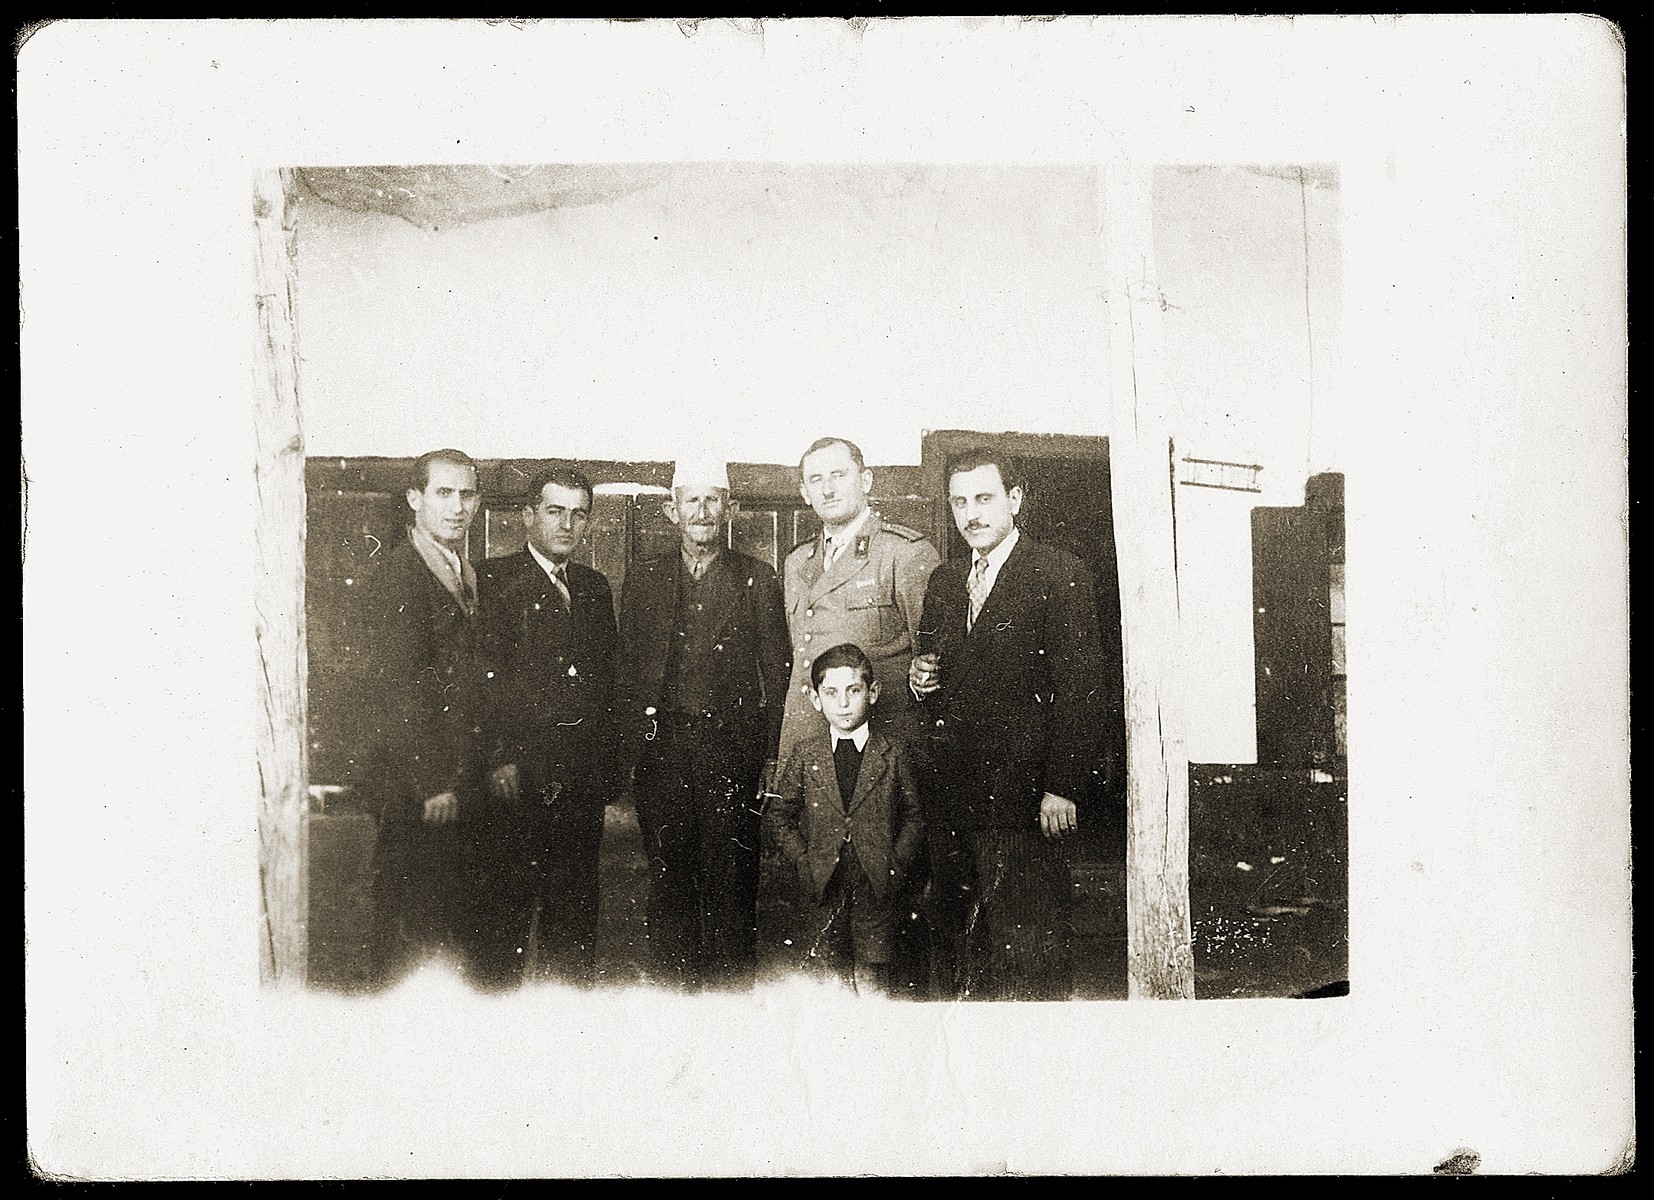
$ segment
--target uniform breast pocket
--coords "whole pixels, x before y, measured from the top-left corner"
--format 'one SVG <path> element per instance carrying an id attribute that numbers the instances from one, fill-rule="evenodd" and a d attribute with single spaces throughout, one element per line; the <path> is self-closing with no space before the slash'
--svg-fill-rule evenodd
<path id="1" fill-rule="evenodd" d="M 866 650 L 892 640 L 900 623 L 898 611 L 890 598 L 868 588 L 868 594 L 854 596 L 847 602 L 845 610 L 851 637 Z"/>

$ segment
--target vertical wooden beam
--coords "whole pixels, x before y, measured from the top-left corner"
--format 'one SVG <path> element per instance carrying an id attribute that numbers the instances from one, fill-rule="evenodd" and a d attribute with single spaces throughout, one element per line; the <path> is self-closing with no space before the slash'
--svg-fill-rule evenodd
<path id="1" fill-rule="evenodd" d="M 1111 417 L 1110 432 L 1111 489 L 1119 567 L 1127 745 L 1127 869 L 1128 989 L 1131 999 L 1193 999 L 1194 989 L 1188 886 L 1188 766 L 1181 715 L 1178 593 L 1172 489 L 1170 405 L 1164 381 L 1160 318 L 1162 297 L 1154 278 L 1151 168 L 1117 161 L 1100 167 L 1100 205 L 1109 328 Z"/>
<path id="2" fill-rule="evenodd" d="M 303 442 L 297 388 L 297 350 L 293 319 L 294 231 L 288 206 L 290 180 L 285 171 L 258 171 L 254 181 L 256 343 L 254 348 L 255 522 L 255 627 L 259 665 L 259 710 L 256 751 L 260 789 L 258 823 L 261 906 L 261 980 L 268 984 L 303 984 L 307 965 L 308 872 L 307 867 L 308 805 L 305 739 L 307 697 L 304 590 L 305 498 Z"/>

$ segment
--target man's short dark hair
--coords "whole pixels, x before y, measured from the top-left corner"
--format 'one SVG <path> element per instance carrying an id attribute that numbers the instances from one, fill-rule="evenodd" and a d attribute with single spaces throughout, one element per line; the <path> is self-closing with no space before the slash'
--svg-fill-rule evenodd
<path id="1" fill-rule="evenodd" d="M 799 460 L 799 469 L 802 474 L 804 461 L 812 454 L 835 445 L 841 445 L 845 447 L 856 465 L 858 471 L 866 470 L 866 466 L 861 449 L 854 443 L 846 439 L 837 437 L 825 437 L 818 439 L 809 446 Z"/>
<path id="2" fill-rule="evenodd" d="M 843 643 L 830 648 L 815 658 L 811 666 L 811 690 L 819 690 L 823 677 L 828 670 L 837 667 L 849 667 L 857 670 L 864 682 L 870 685 L 873 681 L 873 670 L 871 660 L 857 644 Z"/>
<path id="3" fill-rule="evenodd" d="M 465 453 L 456 449 L 446 448 L 428 452 L 415 459 L 410 470 L 407 488 L 413 491 L 424 492 L 430 481 L 430 467 L 433 462 L 445 462 L 472 470 L 477 479 L 480 488 L 480 471 L 474 461 Z"/>
<path id="4" fill-rule="evenodd" d="M 980 446 L 968 450 L 952 458 L 947 470 L 947 482 L 950 487 L 954 475 L 991 465 L 997 468 L 1007 495 L 1013 487 L 1023 487 L 1021 472 L 1014 458 L 990 447 Z"/>
<path id="5" fill-rule="evenodd" d="M 547 486 L 554 485 L 584 492 L 587 512 L 593 507 L 593 489 L 590 479 L 578 468 L 564 464 L 559 464 L 544 469 L 532 478 L 524 499 L 524 506 L 537 507 Z"/>

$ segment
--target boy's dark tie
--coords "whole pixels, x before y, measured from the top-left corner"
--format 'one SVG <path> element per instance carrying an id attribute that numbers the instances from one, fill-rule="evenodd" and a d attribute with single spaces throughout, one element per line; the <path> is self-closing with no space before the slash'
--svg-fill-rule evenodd
<path id="1" fill-rule="evenodd" d="M 862 753 L 851 739 L 845 738 L 838 741 L 834 749 L 835 766 L 841 801 L 847 810 L 851 801 L 858 776 Z"/>

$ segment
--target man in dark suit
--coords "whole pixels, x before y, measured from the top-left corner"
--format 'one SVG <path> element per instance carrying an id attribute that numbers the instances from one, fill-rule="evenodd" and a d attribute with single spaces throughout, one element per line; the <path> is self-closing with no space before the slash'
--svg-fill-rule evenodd
<path id="1" fill-rule="evenodd" d="M 1014 524 L 1024 495 L 1013 465 L 1002 455 L 980 449 L 961 456 L 949 466 L 948 497 L 954 520 L 973 553 L 938 567 L 929 580 L 920 628 L 921 652 L 910 666 L 909 684 L 931 718 L 937 785 L 927 791 L 927 814 L 935 864 L 933 891 L 957 995 L 985 999 L 1067 999 L 1071 990 L 1071 876 L 1060 842 L 1078 826 L 1077 798 L 1087 795 L 1104 762 L 1104 727 L 1098 698 L 1103 669 L 1091 576 L 1077 557 L 1022 536 Z"/>
<path id="2" fill-rule="evenodd" d="M 750 987 L 756 964 L 756 911 L 762 778 L 776 754 L 790 662 L 788 634 L 779 584 L 771 566 L 724 546 L 728 483 L 724 464 L 679 462 L 665 515 L 682 531 L 678 549 L 629 570 L 622 593 L 617 715 L 628 759 L 636 764 L 635 791 L 639 818 L 652 868 L 648 921 L 653 978 L 684 989 Z"/>
<path id="3" fill-rule="evenodd" d="M 374 856 L 373 911 L 369 946 L 371 979 L 380 986 L 392 982 L 428 952 L 462 955 L 465 838 L 458 823 L 473 816 L 481 785 L 474 705 L 475 574 L 464 556 L 467 534 L 480 503 L 476 464 L 461 452 L 445 448 L 416 459 L 405 495 L 413 517 L 407 540 L 393 547 L 371 580 L 365 602 L 365 744 L 355 769 L 356 788 L 380 821 Z"/>
<path id="4" fill-rule="evenodd" d="M 606 576 L 570 558 L 586 535 L 592 510 L 592 485 L 583 473 L 566 467 L 550 469 L 534 479 L 521 515 L 528 543 L 521 552 L 485 562 L 480 574 L 480 651 L 491 801 L 477 827 L 474 873 L 475 965 L 478 982 L 487 987 L 509 987 L 521 981 L 537 904 L 537 969 L 546 977 L 579 984 L 592 983 L 596 958 L 599 856 L 606 803 L 615 790 L 611 705 L 617 635 L 612 595 Z"/>

